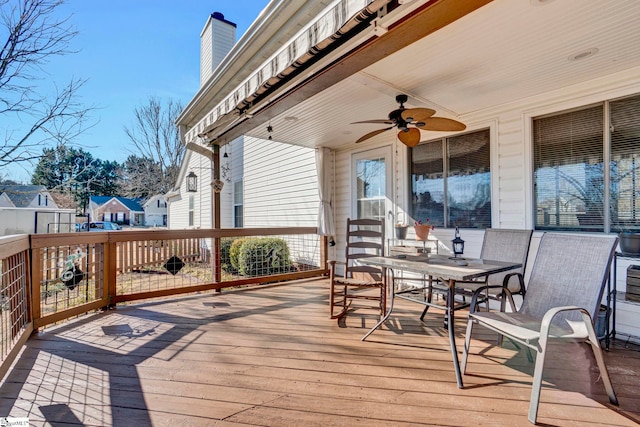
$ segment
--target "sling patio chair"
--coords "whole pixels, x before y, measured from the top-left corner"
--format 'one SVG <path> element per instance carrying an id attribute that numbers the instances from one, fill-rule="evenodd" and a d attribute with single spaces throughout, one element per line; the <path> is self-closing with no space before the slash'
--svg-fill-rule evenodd
<path id="1" fill-rule="evenodd" d="M 505 311 L 505 295 L 500 286 L 508 288 L 512 294 L 518 294 L 524 296 L 525 292 L 524 274 L 533 230 L 497 229 L 485 229 L 480 259 L 521 263 L 522 267 L 516 270 L 493 274 L 481 280 L 464 282 L 460 281 L 456 282 L 455 294 L 470 297 L 478 289 L 484 286 L 485 292 L 484 298 L 476 302 L 485 302 L 489 308 L 489 299 L 501 300 L 501 311 Z M 466 303 L 456 304 L 456 309 L 469 307 Z M 430 306 L 426 306 L 420 318 L 423 320 Z M 442 292 L 437 283 L 428 284 L 434 286 Z M 429 301 L 433 291 L 429 289 Z M 487 289 L 487 285 L 492 286 Z"/>
<path id="2" fill-rule="evenodd" d="M 347 221 L 346 243 L 344 269 L 344 277 L 336 275 L 336 267 L 337 261 L 329 261 L 330 271 L 330 318 L 339 318 L 345 315 L 350 308 L 352 300 L 365 300 L 374 302 L 373 307 L 379 310 L 381 317 L 386 312 L 386 279 L 383 275 L 381 269 L 376 267 L 358 264 L 358 260 L 368 257 L 379 256 L 384 256 L 384 249 L 385 227 L 384 220 L 370 219 L 349 219 Z"/>
<path id="3" fill-rule="evenodd" d="M 482 288 L 477 290 L 472 298 L 465 339 L 461 370 L 465 374 L 473 326 L 480 325 L 492 330 L 522 346 L 528 351 L 533 350 L 537 353 L 535 363 L 528 419 L 535 424 L 538 410 L 544 364 L 549 340 L 589 340 L 610 402 L 617 405 L 617 399 L 605 365 L 599 341 L 594 330 L 594 320 L 598 312 L 609 273 L 612 260 L 619 238 L 610 236 L 576 235 L 554 233 L 546 233 L 542 237 L 522 305 L 517 312 L 509 290 L 502 288 L 510 302 L 513 312 L 476 312 L 476 299 L 481 297 Z"/>
<path id="4" fill-rule="evenodd" d="M 486 288 L 485 299 L 488 305 L 488 299 L 496 299 L 501 301 L 501 311 L 505 310 L 506 297 L 500 286 L 510 289 L 512 295 L 518 294 L 524 297 L 526 290 L 524 280 L 524 275 L 533 230 L 497 229 L 486 229 L 480 255 L 480 259 L 521 263 L 522 267 L 516 270 L 493 274 L 482 280 L 470 282 L 456 282 L 456 293 L 470 296 L 481 287 Z M 487 285 L 492 286 L 487 289 Z"/>

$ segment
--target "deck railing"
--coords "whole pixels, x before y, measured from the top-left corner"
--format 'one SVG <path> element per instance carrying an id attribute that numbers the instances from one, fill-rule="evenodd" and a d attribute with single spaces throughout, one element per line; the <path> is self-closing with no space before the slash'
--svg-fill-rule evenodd
<path id="1" fill-rule="evenodd" d="M 0 275 L 1 279 L 0 300 L 0 376 L 5 373 L 20 349 L 34 330 L 92 311 L 130 301 L 239 286 L 298 279 L 326 274 L 326 240 L 316 234 L 316 229 L 311 227 L 294 228 L 177 230 L 152 230 L 23 235 L 0 237 Z"/>

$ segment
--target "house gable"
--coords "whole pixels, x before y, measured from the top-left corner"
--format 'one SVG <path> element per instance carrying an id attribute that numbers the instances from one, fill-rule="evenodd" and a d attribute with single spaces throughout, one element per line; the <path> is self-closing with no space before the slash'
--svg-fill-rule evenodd
<path id="1" fill-rule="evenodd" d="M 12 201 L 7 194 L 3 192 L 3 193 L 0 194 L 0 207 L 15 207 L 14 203 Z"/>
<path id="2" fill-rule="evenodd" d="M 44 186 L 36 185 L 9 185 L 7 186 L 0 187 L 0 191 L 6 198 L 10 200 L 13 206 L 20 208 L 48 208 L 57 209 L 58 207 L 50 193 Z"/>

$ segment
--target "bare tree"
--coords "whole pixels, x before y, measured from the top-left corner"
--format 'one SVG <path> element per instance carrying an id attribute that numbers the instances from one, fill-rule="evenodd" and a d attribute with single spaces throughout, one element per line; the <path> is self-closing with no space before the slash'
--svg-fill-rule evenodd
<path id="1" fill-rule="evenodd" d="M 87 114 L 92 108 L 85 108 L 76 101 L 76 94 L 86 80 L 73 79 L 62 89 L 54 84 L 50 96 L 36 82 L 46 77 L 46 65 L 52 57 L 73 53 L 69 48 L 70 41 L 78 34 L 68 22 L 70 18 L 60 19 L 56 18 L 57 9 L 64 4 L 64 0 L 0 0 L 0 120 L 11 124 L 4 127 L 4 135 L 0 135 L 0 167 L 17 162 L 27 162 L 39 158 L 43 147 L 67 143 L 87 128 Z"/>
<path id="2" fill-rule="evenodd" d="M 125 132 L 137 150 L 136 157 L 150 160 L 155 168 L 142 170 L 157 170 L 157 176 L 147 176 L 143 181 L 148 186 L 144 192 L 150 195 L 168 192 L 175 182 L 186 150 L 185 146 L 181 143 L 178 128 L 173 123 L 183 108 L 181 104 L 171 99 L 164 103 L 156 97 L 151 96 L 146 104 L 134 110 L 135 116 L 135 123 L 132 128 L 124 127 Z M 131 175 L 128 179 L 134 179 Z"/>
<path id="3" fill-rule="evenodd" d="M 119 185 L 122 195 L 131 198 L 141 198 L 146 199 L 156 194 L 166 192 L 161 188 L 162 178 L 162 174 L 158 164 L 149 158 L 144 158 L 134 155 L 130 155 L 122 165 L 122 172 L 121 181 Z"/>

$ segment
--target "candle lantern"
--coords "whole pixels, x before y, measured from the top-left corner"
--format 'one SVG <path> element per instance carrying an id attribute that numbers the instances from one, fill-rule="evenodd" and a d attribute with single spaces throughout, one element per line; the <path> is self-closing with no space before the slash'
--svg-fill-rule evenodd
<path id="1" fill-rule="evenodd" d="M 457 228 L 456 226 L 454 239 L 452 241 L 452 247 L 455 258 L 456 257 L 463 254 L 464 250 L 464 240 L 461 239 L 458 227 Z"/>
<path id="2" fill-rule="evenodd" d="M 197 192 L 197 176 L 192 170 L 186 177 L 186 188 L 187 192 Z"/>

